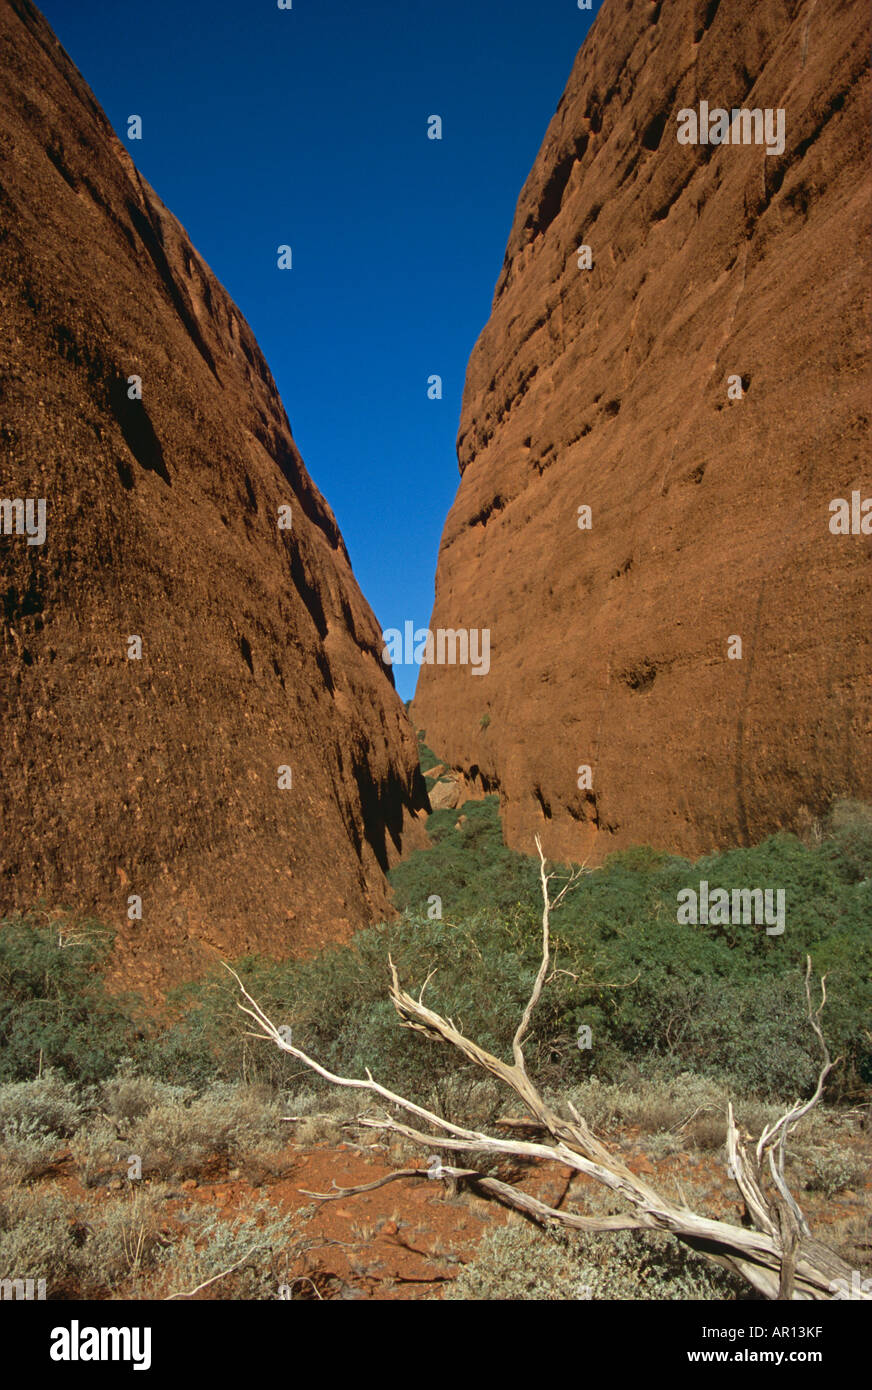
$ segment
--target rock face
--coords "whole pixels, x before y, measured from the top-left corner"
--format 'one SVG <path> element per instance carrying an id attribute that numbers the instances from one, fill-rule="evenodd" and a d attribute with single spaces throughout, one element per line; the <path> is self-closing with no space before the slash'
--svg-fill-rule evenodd
<path id="1" fill-rule="evenodd" d="M 413 709 L 430 747 L 501 798 L 507 841 L 528 852 L 538 831 L 547 852 L 597 861 L 611 850 L 639 841 L 690 854 L 803 825 L 837 794 L 872 795 L 870 748 L 870 534 L 833 534 L 830 502 L 872 497 L 868 468 L 869 9 L 862 0 L 822 5 L 810 0 L 604 0 L 520 197 L 490 315 L 469 363 L 457 446 L 462 481 L 442 537 L 431 629 L 491 629 L 490 671 L 484 676 L 463 665 L 423 665 Z M 703 101 L 711 108 L 771 110 L 771 146 L 738 143 L 746 122 L 740 115 L 728 144 L 678 142 Z M 784 112 L 784 148 L 778 152 L 778 108 Z"/>
<path id="2" fill-rule="evenodd" d="M 423 835 L 416 812 L 426 804 L 415 739 L 381 658 L 380 629 L 354 581 L 347 553 L 328 504 L 311 484 L 268 369 L 247 324 L 176 222 L 138 173 L 68 56 L 28 0 L 0 0 L 0 442 L 2 499 L 46 503 L 45 543 L 12 505 L 0 515 L 3 777 L 0 781 L 0 910 L 45 904 L 90 909 L 121 931 L 120 973 L 142 985 L 190 974 L 218 951 L 291 953 L 342 937 L 388 906 L 384 870 Z"/>

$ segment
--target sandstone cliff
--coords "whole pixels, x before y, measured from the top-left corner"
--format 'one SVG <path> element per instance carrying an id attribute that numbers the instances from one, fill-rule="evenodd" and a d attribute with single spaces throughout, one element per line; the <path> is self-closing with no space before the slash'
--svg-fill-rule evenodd
<path id="1" fill-rule="evenodd" d="M 485 677 L 459 665 L 423 666 L 413 709 L 429 745 L 484 789 L 499 790 L 508 843 L 529 852 L 537 830 L 549 852 L 597 861 L 614 849 L 639 841 L 688 853 L 802 826 L 837 794 L 870 795 L 870 535 L 832 533 L 830 502 L 872 497 L 868 460 L 869 142 L 869 8 L 864 0 L 663 0 L 604 0 L 520 197 L 489 319 L 469 362 L 457 445 L 462 481 L 441 540 L 432 628 L 491 629 L 491 669 Z M 784 146 L 679 143 L 679 111 L 728 108 L 784 112 Z"/>
<path id="2" fill-rule="evenodd" d="M 414 736 L 382 661 L 379 627 L 357 587 L 334 516 L 304 469 L 271 375 L 243 317 L 129 158 L 80 75 L 29 0 L 0 0 L 0 443 L 0 497 L 46 502 L 45 543 L 30 542 L 13 507 L 0 518 L 3 747 L 0 787 L 0 911 L 43 903 L 93 910 L 120 930 L 123 973 L 143 986 L 192 972 L 215 953 L 304 951 L 346 934 L 386 909 L 385 869 L 398 857 L 406 831 L 422 838 L 415 812 L 426 803 Z M 290 788 L 279 789 L 280 766 L 290 767 Z"/>

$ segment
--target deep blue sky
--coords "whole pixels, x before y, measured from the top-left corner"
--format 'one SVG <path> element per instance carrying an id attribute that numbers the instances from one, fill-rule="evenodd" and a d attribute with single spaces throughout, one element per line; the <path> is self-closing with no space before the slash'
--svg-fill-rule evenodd
<path id="1" fill-rule="evenodd" d="M 439 537 L 459 481 L 454 447 L 467 359 L 489 311 L 517 199 L 593 17 L 570 0 L 293 0 L 293 10 L 280 11 L 275 0 L 154 0 L 130 7 L 115 0 L 42 0 L 41 8 L 139 166 L 248 319 L 273 372 L 307 468 L 336 513 L 358 580 L 383 628 L 429 623 Z M 417 667 L 396 667 L 394 676 L 403 699 L 413 695 Z M 442 142 L 427 139 L 427 118 L 436 113 L 444 120 Z M 427 400 L 427 378 L 437 372 L 443 379 L 443 400 Z M 291 244 L 294 269 L 278 271 L 276 247 Z M 127 141 L 127 116 L 143 118 L 143 140 Z"/>

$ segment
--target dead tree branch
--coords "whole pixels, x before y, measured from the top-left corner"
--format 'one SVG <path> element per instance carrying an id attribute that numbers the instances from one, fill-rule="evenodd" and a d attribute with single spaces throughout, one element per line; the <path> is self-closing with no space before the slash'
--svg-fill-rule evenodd
<path id="1" fill-rule="evenodd" d="M 471 1168 L 438 1165 L 437 1175 L 467 1182 L 477 1191 L 519 1211 L 543 1225 L 559 1225 L 588 1233 L 631 1229 L 668 1232 L 699 1253 L 738 1274 L 768 1299 L 825 1299 L 837 1288 L 852 1285 L 850 1267 L 833 1251 L 815 1239 L 784 1178 L 785 1142 L 797 1123 L 819 1102 L 832 1066 L 819 1021 L 826 1001 L 825 976 L 820 1004 L 814 1009 L 811 998 L 811 960 L 807 961 L 806 988 L 810 1024 L 821 1047 L 823 1060 L 815 1092 L 808 1102 L 796 1104 L 763 1131 L 754 1147 L 750 1136 L 741 1137 L 729 1105 L 727 1146 L 730 1172 L 743 1198 L 753 1226 L 745 1227 L 706 1217 L 664 1196 L 634 1173 L 594 1135 L 586 1121 L 570 1103 L 570 1120 L 557 1113 L 538 1092 L 528 1074 L 522 1046 L 548 975 L 550 959 L 550 916 L 581 871 L 576 871 L 552 902 L 545 856 L 537 837 L 543 903 L 541 964 L 512 1042 L 512 1064 L 490 1054 L 423 1002 L 424 988 L 416 999 L 401 987 L 395 965 L 391 959 L 389 994 L 402 1024 L 450 1046 L 510 1089 L 531 1115 L 530 1128 L 548 1137 L 544 1142 L 497 1136 L 461 1126 L 378 1083 L 367 1068 L 366 1079 L 337 1076 L 283 1036 L 231 970 L 243 996 L 239 1006 L 256 1025 L 252 1036 L 266 1039 L 333 1085 L 366 1092 L 418 1123 L 408 1123 L 390 1114 L 359 1116 L 359 1124 L 401 1136 L 425 1148 L 476 1155 L 556 1162 L 605 1186 L 630 1209 L 624 1214 L 601 1217 L 585 1216 L 552 1208 L 520 1189 Z M 308 1194 L 324 1201 L 372 1190 L 391 1180 L 434 1178 L 431 1169 L 405 1169 L 371 1184 L 324 1194 Z M 764 1158 L 775 1190 L 767 1192 L 764 1185 Z"/>

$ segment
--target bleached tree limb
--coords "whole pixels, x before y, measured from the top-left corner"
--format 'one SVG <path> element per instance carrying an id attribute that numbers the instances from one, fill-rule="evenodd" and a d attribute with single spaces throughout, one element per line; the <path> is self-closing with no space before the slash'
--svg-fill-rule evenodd
<path id="1" fill-rule="evenodd" d="M 320 1193 L 305 1189 L 298 1189 L 302 1195 L 321 1201 L 329 1201 L 338 1200 L 375 1191 L 395 1181 L 409 1179 L 430 1177 L 430 1170 L 418 1167 L 394 1171 L 370 1183 L 347 1187 L 340 1187 L 334 1183 L 331 1192 Z M 456 1170 L 458 1176 L 476 1172 L 474 1170 Z"/>
<path id="2" fill-rule="evenodd" d="M 540 1224 L 545 1225 L 557 1223 L 586 1232 L 599 1233 L 628 1229 L 645 1229 L 645 1223 L 633 1216 L 615 1215 L 599 1218 L 581 1216 L 556 1209 L 520 1189 L 473 1169 L 442 1165 L 439 1177 L 467 1181 L 481 1191 L 494 1195 L 504 1204 L 529 1215 Z M 332 1201 L 368 1193 L 397 1180 L 433 1179 L 431 1169 L 413 1168 L 395 1171 L 371 1183 L 319 1193 L 300 1188 L 301 1194 L 320 1201 Z"/>
<path id="3" fill-rule="evenodd" d="M 814 1010 L 810 993 L 811 960 L 807 961 L 806 990 L 810 1023 L 823 1051 L 823 1063 L 814 1095 L 807 1103 L 794 1105 L 774 1124 L 765 1128 L 754 1149 L 749 1136 L 741 1137 L 729 1105 L 727 1143 L 730 1171 L 744 1200 L 753 1226 L 745 1227 L 707 1218 L 660 1195 L 597 1138 L 572 1104 L 568 1120 L 550 1106 L 530 1081 L 522 1047 L 548 974 L 550 958 L 550 914 L 572 884 L 571 877 L 552 903 L 545 857 L 537 837 L 543 902 L 541 963 L 512 1043 L 513 1063 L 506 1063 L 472 1041 L 423 1001 L 424 988 L 416 999 L 403 990 L 391 958 L 389 994 L 402 1024 L 450 1046 L 511 1089 L 534 1118 L 535 1127 L 549 1137 L 547 1142 L 503 1138 L 461 1126 L 376 1082 L 367 1068 L 365 1080 L 338 1076 L 286 1040 L 232 971 L 245 1002 L 238 1005 L 257 1026 L 251 1036 L 265 1038 L 334 1085 L 365 1091 L 428 1127 L 424 1130 L 390 1116 L 360 1115 L 359 1124 L 397 1134 L 423 1147 L 490 1156 L 556 1162 L 603 1185 L 632 1208 L 625 1214 L 599 1219 L 551 1208 L 524 1191 L 470 1168 L 440 1166 L 439 1175 L 455 1177 L 542 1223 L 556 1222 L 568 1228 L 592 1232 L 626 1229 L 666 1231 L 714 1262 L 742 1276 L 766 1298 L 823 1299 L 842 1286 L 853 1286 L 850 1267 L 833 1251 L 813 1238 L 784 1178 L 784 1147 L 788 1133 L 819 1101 L 832 1064 L 819 1024 L 826 997 L 824 976 L 821 1004 Z M 395 1178 L 433 1178 L 431 1170 L 410 1169 L 357 1189 L 342 1189 L 342 1196 L 371 1189 Z M 776 1190 L 769 1197 L 763 1187 L 764 1155 Z"/>

